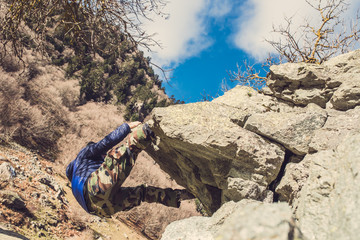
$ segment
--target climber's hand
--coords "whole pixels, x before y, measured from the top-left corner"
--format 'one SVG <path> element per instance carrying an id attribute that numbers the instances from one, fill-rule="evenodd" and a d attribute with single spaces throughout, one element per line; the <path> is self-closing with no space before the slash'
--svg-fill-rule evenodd
<path id="1" fill-rule="evenodd" d="M 131 129 L 132 129 L 140 125 L 142 123 L 139 121 L 134 121 L 136 122 L 132 122 L 128 123 L 128 124 L 130 128 Z"/>

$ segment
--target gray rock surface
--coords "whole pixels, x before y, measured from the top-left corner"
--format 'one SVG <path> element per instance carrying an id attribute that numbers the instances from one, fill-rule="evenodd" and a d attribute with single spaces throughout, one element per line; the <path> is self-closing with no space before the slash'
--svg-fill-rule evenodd
<path id="1" fill-rule="evenodd" d="M 246 129 L 279 143 L 287 149 L 297 155 L 304 155 L 308 153 L 309 149 L 309 145 L 315 130 L 320 129 L 325 124 L 327 117 L 327 113 L 323 109 L 316 105 L 311 103 L 305 108 L 295 108 L 288 112 L 269 112 L 258 114 L 254 114 L 249 117 L 244 127 Z"/>
<path id="2" fill-rule="evenodd" d="M 322 128 L 315 130 L 314 135 L 309 145 L 309 152 L 316 152 L 322 150 L 331 149 L 335 149 L 342 141 L 347 135 L 351 133 L 360 131 L 360 107 L 356 107 L 355 109 L 352 109 L 345 112 L 341 111 L 334 111 L 328 110 L 328 116 L 327 120 L 325 124 Z"/>
<path id="3" fill-rule="evenodd" d="M 298 163 L 293 163 L 291 162 L 286 165 L 284 175 L 274 191 L 279 195 L 279 201 L 285 201 L 291 204 L 293 203 L 293 201 L 299 197 L 299 193 L 303 186 L 307 180 L 309 175 L 309 167 L 311 163 L 311 158 L 308 157 L 311 155 L 306 155 L 302 161 Z"/>
<path id="4" fill-rule="evenodd" d="M 0 179 L 1 181 L 5 181 L 9 180 L 14 177 L 16 176 L 16 172 L 13 166 L 8 162 L 3 162 L 0 166 Z"/>
<path id="5" fill-rule="evenodd" d="M 229 178 L 236 179 L 243 184 L 241 188 L 258 189 L 250 195 L 247 190 L 241 191 L 235 191 L 236 198 L 241 199 L 248 195 L 258 200 L 266 199 L 270 193 L 267 189 L 271 182 L 275 180 L 280 170 L 285 154 L 283 148 L 262 138 L 258 135 L 242 128 L 233 121 L 239 114 L 238 109 L 224 105 L 205 102 L 185 105 L 177 105 L 165 108 L 158 108 L 153 111 L 153 120 L 150 124 L 160 141 L 146 151 L 159 163 L 161 168 L 165 171 L 181 185 L 185 187 L 198 197 L 210 213 L 215 211 L 220 207 L 221 203 L 231 200 L 234 193 L 234 187 L 228 188 Z"/>
<path id="6" fill-rule="evenodd" d="M 268 86 L 273 92 L 276 97 L 299 106 L 305 106 L 310 103 L 314 103 L 322 107 L 325 107 L 327 102 L 330 100 L 332 91 L 327 86 L 331 79 L 326 68 L 316 64 L 309 64 L 303 63 L 295 64 L 287 63 L 280 65 L 275 65 L 271 66 L 268 81 L 267 80 Z"/>
<path id="7" fill-rule="evenodd" d="M 283 240 L 294 239 L 303 239 L 295 224 L 290 207 L 286 203 L 272 204 L 243 200 L 237 203 L 233 202 L 229 202 L 225 204 L 211 217 L 194 217 L 174 222 L 168 226 L 161 239 L 164 240 L 208 240 L 217 239 L 222 240 L 239 239 L 252 239 L 256 240 L 265 239 Z"/>
<path id="8" fill-rule="evenodd" d="M 334 58 L 322 64 L 291 63 L 271 67 L 267 87 L 259 93 L 247 87 L 236 87 L 211 102 L 196 103 L 155 109 L 150 124 L 158 138 L 147 151 L 171 177 L 195 195 L 203 204 L 212 217 L 205 218 L 199 217 L 172 223 L 163 235 L 163 239 L 269 239 L 356 240 L 360 234 L 360 163 L 360 50 Z"/>
<path id="9" fill-rule="evenodd" d="M 267 81 L 270 91 L 266 91 L 266 94 L 274 96 L 284 101 L 300 106 L 305 106 L 310 103 L 314 103 L 324 108 L 330 108 L 343 111 L 348 110 L 360 105 L 360 57 L 360 49 L 334 58 L 320 65 L 316 64 L 298 63 L 297 64 L 289 63 L 271 66 L 268 81 Z"/>
<path id="10" fill-rule="evenodd" d="M 353 73 L 344 75 L 342 76 L 348 80 L 344 82 L 340 85 L 340 86 L 334 93 L 330 101 L 330 104 L 331 102 L 333 108 L 336 109 L 345 111 L 353 108 L 360 105 L 360 72 L 356 73 Z"/>
<path id="11" fill-rule="evenodd" d="M 238 86 L 228 91 L 224 95 L 213 100 L 212 103 L 229 106 L 236 108 L 238 111 L 237 115 L 231 119 L 243 127 L 248 117 L 256 113 L 277 112 L 285 112 L 290 111 L 292 107 L 287 104 L 278 101 L 275 97 L 264 95 L 257 91 L 252 88 L 243 86 Z"/>
<path id="12" fill-rule="evenodd" d="M 300 192 L 300 197 L 296 202 L 297 207 L 296 216 L 299 221 L 299 225 L 305 235 L 310 239 L 328 240 L 337 239 L 358 239 L 360 232 L 360 211 L 359 207 L 360 201 L 360 134 L 358 133 L 346 137 L 335 150 L 324 150 L 310 156 L 312 162 L 309 168 L 309 177 Z"/>

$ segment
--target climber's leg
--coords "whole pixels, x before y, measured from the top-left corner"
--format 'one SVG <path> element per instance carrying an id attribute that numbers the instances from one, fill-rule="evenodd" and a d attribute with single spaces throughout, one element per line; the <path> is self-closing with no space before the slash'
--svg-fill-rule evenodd
<path id="1" fill-rule="evenodd" d="M 145 188 L 145 190 L 144 201 L 150 203 L 160 203 L 166 206 L 179 208 L 180 204 L 180 194 L 179 190 L 175 190 L 170 188 L 165 188 L 165 189 L 149 186 Z"/>
<path id="2" fill-rule="evenodd" d="M 175 190 L 168 188 L 165 189 L 149 186 L 142 185 L 137 187 L 128 187 L 124 188 L 124 187 L 119 188 L 117 192 L 116 192 L 111 196 L 109 197 L 115 212 L 122 211 L 126 211 L 141 204 L 141 202 L 156 203 L 160 203 L 166 206 L 178 208 L 180 206 L 181 194 L 180 194 L 182 190 Z"/>

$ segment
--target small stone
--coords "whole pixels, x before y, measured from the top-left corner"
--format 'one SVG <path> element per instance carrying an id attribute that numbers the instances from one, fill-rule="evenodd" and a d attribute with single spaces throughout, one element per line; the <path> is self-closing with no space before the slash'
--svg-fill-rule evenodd
<path id="1" fill-rule="evenodd" d="M 16 177 L 16 172 L 15 170 L 9 162 L 3 162 L 0 166 L 0 180 L 5 181 L 3 180 L 8 180 L 12 178 Z"/>

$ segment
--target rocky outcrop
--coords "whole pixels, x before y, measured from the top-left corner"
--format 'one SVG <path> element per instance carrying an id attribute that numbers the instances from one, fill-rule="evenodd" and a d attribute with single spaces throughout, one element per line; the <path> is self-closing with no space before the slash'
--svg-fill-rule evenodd
<path id="1" fill-rule="evenodd" d="M 297 64 L 288 63 L 280 65 L 275 65 L 270 68 L 269 78 L 267 82 L 268 88 L 263 91 L 267 94 L 273 95 L 282 100 L 298 106 L 305 106 L 310 103 L 314 103 L 324 108 L 324 107 L 345 111 L 359 105 L 360 103 L 360 83 L 359 79 L 360 67 L 360 51 L 359 50 L 336 57 L 320 65 L 316 64 L 299 63 Z"/>
<path id="2" fill-rule="evenodd" d="M 360 198 L 360 133 L 351 134 L 341 141 L 339 145 L 336 149 L 325 150 L 309 156 L 311 160 L 309 167 L 309 176 L 303 187 L 295 204 L 296 208 L 296 216 L 299 226 L 304 234 L 310 239 L 358 239 L 360 231 L 360 208 L 359 210 Z"/>
<path id="3" fill-rule="evenodd" d="M 169 225 L 163 235 L 162 240 L 185 239 L 207 240 L 218 239 L 224 240 L 239 239 L 249 239 L 260 240 L 264 239 L 283 240 L 288 240 L 290 235 L 291 239 L 295 237 L 300 240 L 301 234 L 295 226 L 295 222 L 290 207 L 284 203 L 272 204 L 246 200 L 243 200 L 237 203 L 233 202 L 229 202 L 223 205 L 211 218 L 199 217 L 194 217 L 176 222 Z"/>
<path id="4" fill-rule="evenodd" d="M 258 114 L 254 114 L 250 116 L 244 128 L 248 130 L 275 141 L 279 143 L 295 154 L 301 156 L 307 154 L 309 151 L 309 145 L 315 130 L 320 129 L 325 123 L 327 119 L 327 112 L 315 104 L 311 103 L 304 108 L 294 108 L 287 112 L 269 112 Z"/>
<path id="5" fill-rule="evenodd" d="M 360 50 L 331 59 L 322 64 L 289 63 L 271 67 L 268 79 L 268 87 L 259 92 L 247 87 L 236 87 L 211 102 L 194 103 L 155 109 L 149 122 L 157 137 L 146 150 L 163 169 L 182 186 L 186 188 L 198 198 L 212 217 L 200 217 L 183 220 L 169 225 L 162 239 L 212 239 L 268 239 L 273 236 L 277 239 L 356 239 L 360 228 L 359 212 L 355 208 L 359 201 L 358 176 L 360 133 Z M 274 216 L 284 216 L 282 212 L 287 206 L 290 214 L 279 222 L 286 223 L 287 228 L 276 229 L 271 223 Z M 273 212 L 273 217 L 256 216 L 259 208 L 262 213 Z M 270 225 L 269 229 L 260 227 L 255 231 L 256 226 Z M 190 230 L 183 233 L 176 228 Z M 193 238 L 198 232 L 201 237 Z M 243 199 L 263 202 L 250 202 Z M 233 201 L 241 203 L 227 203 Z"/>
<path id="6" fill-rule="evenodd" d="M 163 169 L 181 185 L 187 188 L 199 198 L 209 212 L 215 212 L 224 202 L 235 199 L 239 200 L 246 197 L 259 200 L 272 201 L 272 193 L 268 189 L 269 185 L 274 181 L 279 172 L 285 156 L 285 149 L 279 145 L 265 139 L 254 133 L 243 128 L 236 123 L 242 120 L 242 114 L 237 114 L 239 109 L 229 106 L 205 102 L 185 105 L 178 105 L 166 108 L 159 108 L 154 111 L 153 121 L 151 125 L 158 139 L 155 147 L 146 150 L 159 164 Z"/>

